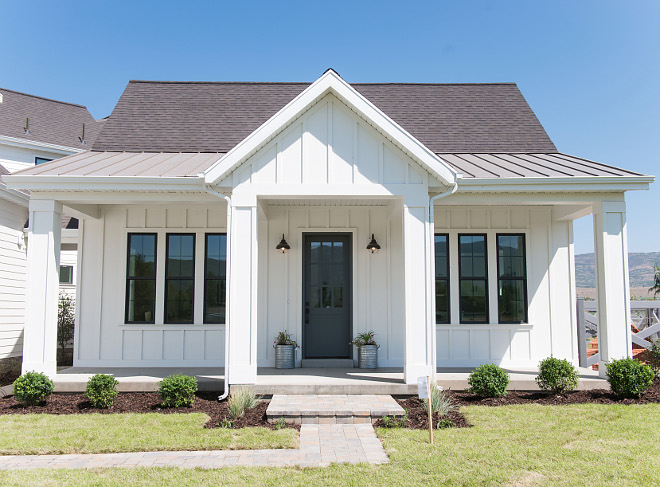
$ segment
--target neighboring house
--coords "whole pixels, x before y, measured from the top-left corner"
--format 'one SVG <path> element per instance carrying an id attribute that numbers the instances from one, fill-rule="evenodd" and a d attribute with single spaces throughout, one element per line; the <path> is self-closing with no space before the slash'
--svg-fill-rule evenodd
<path id="1" fill-rule="evenodd" d="M 45 163 L 68 155 L 80 153 L 89 149 L 99 132 L 103 122 L 95 120 L 85 107 L 0 88 L 0 176 Z M 10 190 L 2 184 L 0 188 L 0 233 L 2 240 L 0 248 L 0 359 L 22 355 L 23 327 L 25 316 L 25 274 L 27 231 L 29 194 Z M 75 296 L 75 279 L 77 235 L 77 219 L 67 216 L 62 218 L 62 246 L 60 274 L 62 278 L 62 290 Z"/>
<path id="2" fill-rule="evenodd" d="M 4 178 L 10 188 L 31 190 L 28 271 L 30 275 L 30 316 L 26 325 L 24 368 L 55 374 L 55 328 L 60 214 L 71 209 L 81 216 L 74 365 L 90 367 L 224 366 L 230 384 L 255 384 L 259 368 L 274 366 L 273 340 L 278 331 L 289 330 L 302 346 L 298 366 L 328 366 L 356 359 L 348 342 L 356 333 L 375 330 L 381 366 L 402 367 L 407 384 L 435 372 L 436 367 L 473 366 L 487 362 L 528 369 L 550 354 L 578 362 L 572 220 L 593 213 L 597 257 L 601 360 L 630 355 L 625 190 L 647 189 L 654 178 L 558 152 L 515 84 L 348 84 L 330 69 L 314 83 L 240 83 L 130 82 L 91 150 Z M 381 248 L 377 254 L 366 250 L 373 237 Z M 276 247 L 283 238 L 291 247 L 285 254 Z"/>

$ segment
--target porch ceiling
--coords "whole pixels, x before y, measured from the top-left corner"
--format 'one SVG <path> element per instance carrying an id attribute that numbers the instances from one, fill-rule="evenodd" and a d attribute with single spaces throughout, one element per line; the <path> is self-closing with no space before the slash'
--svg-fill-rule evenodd
<path id="1" fill-rule="evenodd" d="M 303 199 L 263 199 L 262 201 L 265 205 L 274 206 L 317 206 L 321 207 L 330 206 L 388 206 L 394 202 L 394 199 L 367 199 L 363 198 L 359 199 L 347 199 L 343 198 L 333 199 L 314 199 L 307 198 Z"/>

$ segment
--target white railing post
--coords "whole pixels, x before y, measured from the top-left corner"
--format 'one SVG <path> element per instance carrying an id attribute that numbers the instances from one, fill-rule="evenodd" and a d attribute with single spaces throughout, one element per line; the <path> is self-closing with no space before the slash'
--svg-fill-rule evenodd
<path id="1" fill-rule="evenodd" d="M 584 298 L 577 298 L 577 327 L 578 349 L 579 365 L 582 369 L 588 367 L 587 360 L 586 326 L 585 325 L 585 302 Z"/>

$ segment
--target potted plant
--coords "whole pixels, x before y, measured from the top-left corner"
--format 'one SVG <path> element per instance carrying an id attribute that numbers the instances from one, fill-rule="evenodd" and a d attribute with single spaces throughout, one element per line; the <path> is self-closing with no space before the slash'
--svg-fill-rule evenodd
<path id="1" fill-rule="evenodd" d="M 350 344 L 356 346 L 358 349 L 358 367 L 364 369 L 374 369 L 378 368 L 378 358 L 377 353 L 379 346 L 374 339 L 375 333 L 372 331 L 362 333 L 358 334 Z"/>
<path id="2" fill-rule="evenodd" d="M 275 367 L 278 369 L 290 369 L 295 368 L 295 352 L 298 347 L 297 342 L 293 338 L 291 334 L 286 331 L 280 331 L 277 336 L 273 346 L 276 352 L 276 356 Z"/>

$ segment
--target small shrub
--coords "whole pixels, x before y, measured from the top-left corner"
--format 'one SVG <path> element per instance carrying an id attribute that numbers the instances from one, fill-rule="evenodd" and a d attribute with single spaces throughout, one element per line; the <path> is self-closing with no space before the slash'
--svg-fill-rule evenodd
<path id="1" fill-rule="evenodd" d="M 381 422 L 382 420 L 382 427 L 387 428 L 404 428 L 408 420 L 407 412 L 402 417 L 398 418 L 395 416 L 383 416 Z"/>
<path id="2" fill-rule="evenodd" d="M 476 368 L 469 376 L 468 381 L 470 387 L 468 391 L 478 396 L 485 397 L 500 397 L 506 395 L 506 389 L 509 383 L 509 377 L 508 373 L 498 366 L 494 364 L 485 364 Z"/>
<path id="3" fill-rule="evenodd" d="M 573 365 L 565 359 L 559 359 L 551 356 L 541 361 L 539 365 L 539 373 L 536 379 L 539 388 L 545 391 L 549 391 L 554 394 L 561 394 L 575 389 L 578 384 L 578 375 L 577 371 Z"/>
<path id="4" fill-rule="evenodd" d="M 278 430 L 282 429 L 286 427 L 286 422 L 284 418 L 278 418 L 275 423 L 273 428 L 274 430 Z"/>
<path id="5" fill-rule="evenodd" d="M 607 379 L 613 392 L 617 395 L 624 398 L 637 397 L 651 386 L 653 381 L 654 375 L 653 370 L 649 366 L 631 358 L 625 358 L 618 360 L 613 360 L 606 364 L 607 370 Z"/>
<path id="6" fill-rule="evenodd" d="M 231 392 L 228 401 L 229 412 L 231 417 L 235 420 L 243 415 L 247 409 L 254 408 L 258 403 L 256 396 L 253 390 L 249 388 L 241 388 Z"/>
<path id="7" fill-rule="evenodd" d="M 649 364 L 654 371 L 656 375 L 660 372 L 660 337 L 654 341 L 651 349 L 649 352 Z"/>
<path id="8" fill-rule="evenodd" d="M 227 429 L 231 429 L 235 427 L 235 423 L 233 421 L 226 417 L 224 417 L 222 421 L 219 424 L 220 427 L 223 428 Z"/>
<path id="9" fill-rule="evenodd" d="M 438 413 L 441 416 L 447 416 L 452 411 L 456 409 L 456 406 L 451 398 L 442 388 L 431 382 L 429 389 L 429 393 L 432 412 Z M 423 408 L 428 415 L 428 401 L 423 400 Z"/>
<path id="10" fill-rule="evenodd" d="M 452 420 L 448 417 L 443 417 L 438 421 L 436 425 L 436 429 L 443 429 L 452 428 L 454 425 Z"/>
<path id="11" fill-rule="evenodd" d="M 100 374 L 95 374 L 87 383 L 85 392 L 85 396 L 95 408 L 110 408 L 118 394 L 116 389 L 118 382 L 112 375 Z"/>
<path id="12" fill-rule="evenodd" d="M 15 380 L 13 384 L 13 392 L 17 401 L 27 406 L 35 405 L 44 400 L 53 393 L 54 387 L 53 383 L 44 373 L 31 372 L 27 372 Z"/>
<path id="13" fill-rule="evenodd" d="M 197 378 L 188 376 L 175 374 L 165 378 L 159 382 L 159 394 L 161 398 L 163 407 L 177 408 L 186 406 L 187 407 L 191 406 L 194 401 L 194 396 L 197 391 Z"/>
<path id="14" fill-rule="evenodd" d="M 74 338 L 75 320 L 75 302 L 72 297 L 65 293 L 60 293 L 58 303 L 58 315 L 57 336 L 57 340 L 60 350 L 61 357 L 63 357 L 68 343 Z"/>

